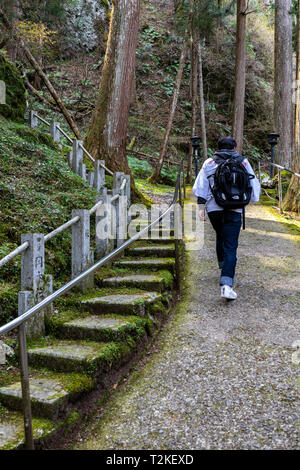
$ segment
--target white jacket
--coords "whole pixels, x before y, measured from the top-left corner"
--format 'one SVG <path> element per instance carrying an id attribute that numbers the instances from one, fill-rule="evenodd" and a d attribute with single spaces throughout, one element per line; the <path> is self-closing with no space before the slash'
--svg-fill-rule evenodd
<path id="1" fill-rule="evenodd" d="M 216 203 L 209 184 L 213 185 L 213 175 L 210 179 L 210 183 L 208 177 L 214 174 L 218 165 L 212 158 L 208 158 L 204 163 L 195 181 L 193 188 L 193 194 L 197 197 L 201 197 L 207 201 L 206 206 L 207 212 L 216 211 L 221 211 L 225 209 L 221 207 Z M 250 180 L 252 188 L 252 193 L 250 202 L 255 202 L 259 201 L 261 187 L 259 182 L 247 158 L 243 159 L 243 164 L 248 172 L 256 177 Z M 227 150 L 225 151 L 233 155 L 238 154 L 233 151 Z M 242 209 L 231 209 L 237 212 L 242 212 Z"/>

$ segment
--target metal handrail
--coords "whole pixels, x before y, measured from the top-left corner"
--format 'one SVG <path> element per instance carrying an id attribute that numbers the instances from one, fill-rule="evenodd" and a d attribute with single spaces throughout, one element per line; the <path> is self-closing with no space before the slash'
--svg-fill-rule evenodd
<path id="1" fill-rule="evenodd" d="M 68 228 L 72 226 L 80 220 L 80 218 L 78 215 L 67 222 L 51 232 L 44 237 L 44 242 L 48 241 L 53 238 L 60 233 Z"/>
<path id="2" fill-rule="evenodd" d="M 278 168 L 283 171 L 286 171 L 291 173 L 298 177 L 300 177 L 300 174 L 288 168 L 284 167 L 280 165 L 270 161 L 264 158 L 258 158 L 258 161 L 263 161 L 273 166 Z"/>
<path id="3" fill-rule="evenodd" d="M 172 202 L 166 211 L 162 214 L 153 222 L 125 242 L 111 253 L 107 255 L 97 262 L 92 266 L 52 294 L 47 297 L 23 314 L 0 328 L 0 336 L 18 327 L 20 357 L 21 383 L 24 420 L 25 442 L 27 450 L 34 450 L 34 442 L 33 438 L 29 379 L 28 360 L 28 355 L 26 341 L 25 322 L 50 304 L 55 300 L 67 292 L 106 263 L 111 261 L 137 240 L 145 233 L 160 222 L 172 209 L 178 198 L 178 192 L 180 204 L 182 202 L 181 187 L 181 175 L 183 167 L 183 159 L 178 173 L 176 185 Z M 178 254 L 178 244 L 175 239 L 175 250 Z"/>
<path id="4" fill-rule="evenodd" d="M 73 144 L 73 142 L 72 138 L 68 136 L 68 135 L 60 126 L 59 124 L 57 127 L 59 131 L 63 134 L 68 141 Z"/>
<path id="5" fill-rule="evenodd" d="M 49 234 L 45 235 L 44 240 L 46 242 L 53 238 L 60 233 L 72 226 L 80 220 L 80 216 L 76 216 L 71 219 L 51 232 Z M 28 242 L 25 242 L 10 253 L 0 260 L 0 268 L 6 264 L 11 260 L 20 254 L 28 248 L 29 244 Z M 90 209 L 90 215 L 92 215 L 103 202 L 104 201 L 100 201 Z"/>
<path id="6" fill-rule="evenodd" d="M 75 286 L 87 277 L 96 271 L 102 266 L 116 257 L 137 240 L 145 233 L 149 231 L 152 227 L 156 225 L 170 212 L 177 201 L 180 184 L 180 178 L 182 170 L 182 162 L 178 174 L 173 200 L 167 210 L 162 214 L 153 222 L 136 234 L 113 251 L 97 262 L 92 266 L 52 294 L 51 294 L 36 305 L 23 314 L 0 328 L 0 335 L 8 332 L 22 324 L 48 305 Z"/>
<path id="7" fill-rule="evenodd" d="M 38 119 L 44 123 L 49 127 L 52 125 L 47 121 L 41 117 L 34 111 L 34 116 Z"/>
<path id="8" fill-rule="evenodd" d="M 95 162 L 95 160 L 92 156 L 86 149 L 82 144 L 79 144 L 79 146 L 87 156 L 92 162 Z M 105 170 L 108 174 L 112 175 L 115 174 L 104 165 L 100 163 L 100 166 L 105 169 Z"/>
<path id="9" fill-rule="evenodd" d="M 90 154 L 82 144 L 79 144 L 79 146 L 90 160 L 94 163 L 95 161 L 94 157 Z M 63 134 L 67 140 L 71 143 L 73 143 L 73 140 L 58 124 L 57 128 L 59 131 L 59 132 Z M 35 117 L 44 123 L 49 127 L 51 126 L 51 124 L 40 116 L 39 116 L 37 112 L 33 111 Z M 106 172 L 112 176 L 113 174 L 114 173 L 105 166 L 106 165 L 101 164 L 100 165 Z"/>
<path id="10" fill-rule="evenodd" d="M 11 252 L 2 259 L 0 261 L 0 268 L 6 264 L 24 251 L 28 248 L 29 244 L 28 242 L 24 242 L 24 243 Z"/>
<path id="11" fill-rule="evenodd" d="M 45 234 L 44 241 L 46 242 L 53 238 L 57 235 L 73 225 L 79 221 L 80 217 L 76 216 L 46 235 Z M 0 268 L 6 264 L 17 256 L 23 252 L 28 248 L 29 244 L 28 242 L 25 242 L 0 260 Z M 90 215 L 97 211 L 98 207 L 104 202 L 100 201 L 90 209 Z M 121 186 L 120 190 L 123 190 L 128 180 L 124 179 Z M 118 193 L 110 201 L 113 202 L 120 197 Z"/>

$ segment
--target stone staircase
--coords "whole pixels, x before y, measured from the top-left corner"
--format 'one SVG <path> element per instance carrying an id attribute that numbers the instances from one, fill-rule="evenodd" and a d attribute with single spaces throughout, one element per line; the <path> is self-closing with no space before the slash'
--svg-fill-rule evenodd
<path id="1" fill-rule="evenodd" d="M 88 395 L 102 383 L 110 372 L 115 371 L 135 357 L 137 352 L 146 348 L 170 310 L 174 280 L 175 250 L 171 240 L 159 237 L 158 229 L 153 229 L 154 240 L 141 240 L 125 252 L 125 256 L 104 269 L 97 274 L 98 288 L 85 294 L 73 293 L 58 300 L 58 313 L 48 320 L 47 329 L 47 336 L 29 345 L 28 355 L 30 370 L 31 402 L 32 406 L 34 439 L 38 446 L 47 446 L 47 439 L 80 420 L 80 404 L 82 400 L 88 400 Z M 13 449 L 22 447 L 24 438 L 20 381 L 0 388 L 0 449 Z"/>

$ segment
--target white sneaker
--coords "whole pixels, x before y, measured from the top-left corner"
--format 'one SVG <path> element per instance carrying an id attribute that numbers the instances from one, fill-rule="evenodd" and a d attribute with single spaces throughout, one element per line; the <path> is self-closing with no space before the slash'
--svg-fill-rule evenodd
<path id="1" fill-rule="evenodd" d="M 223 285 L 222 287 L 221 285 L 221 297 L 224 298 L 231 300 L 235 300 L 237 297 L 237 295 L 235 291 L 231 287 L 227 285 Z"/>

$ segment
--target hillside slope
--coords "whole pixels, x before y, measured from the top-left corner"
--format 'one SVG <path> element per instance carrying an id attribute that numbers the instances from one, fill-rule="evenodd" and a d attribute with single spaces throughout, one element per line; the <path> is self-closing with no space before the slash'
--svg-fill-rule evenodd
<path id="1" fill-rule="evenodd" d="M 0 258 L 5 256 L 20 244 L 22 233 L 31 232 L 47 234 L 71 218 L 72 209 L 89 208 L 94 205 L 96 192 L 87 185 L 80 177 L 71 171 L 61 150 L 53 141 L 51 136 L 22 124 L 17 124 L 0 116 L 1 133 L 0 138 L 0 221 Z M 17 293 L 19 289 L 20 269 L 20 255 L 0 269 L 0 325 L 16 316 L 17 310 Z M 71 270 L 71 231 L 67 230 L 55 238 L 55 241 L 49 241 L 46 246 L 46 272 L 55 275 L 55 284 L 69 278 Z"/>
<path id="2" fill-rule="evenodd" d="M 173 0 L 142 2 L 142 9 L 136 57 L 136 86 L 129 118 L 128 143 L 133 144 L 133 150 L 158 155 L 167 121 L 170 103 L 182 45 L 182 39 L 176 28 Z M 249 15 L 247 41 L 247 73 L 246 96 L 245 137 L 245 152 L 254 157 L 268 150 L 266 133 L 272 129 L 272 92 L 273 78 L 272 74 L 273 58 L 270 52 L 273 46 L 273 31 L 266 15 Z M 231 109 L 234 90 L 235 40 L 235 15 L 229 15 L 224 21 L 224 25 L 209 32 L 203 52 L 204 89 L 206 105 L 208 144 L 211 150 L 215 149 L 216 142 L 220 135 L 231 133 Z M 98 90 L 104 56 L 104 48 L 100 47 L 91 53 L 74 57 L 69 60 L 61 60 L 51 66 L 47 73 L 77 121 L 83 135 L 89 126 Z M 182 142 L 189 142 L 191 128 L 190 59 L 187 58 L 173 127 L 168 150 L 168 158 L 177 160 L 184 154 Z M 30 96 L 30 104 L 42 110 L 45 106 L 40 104 Z M 200 134 L 200 119 L 196 131 Z M 42 93 L 50 98 L 44 87 Z M 46 109 L 47 115 L 51 114 L 51 109 Z M 152 172 L 145 167 L 147 175 Z"/>

